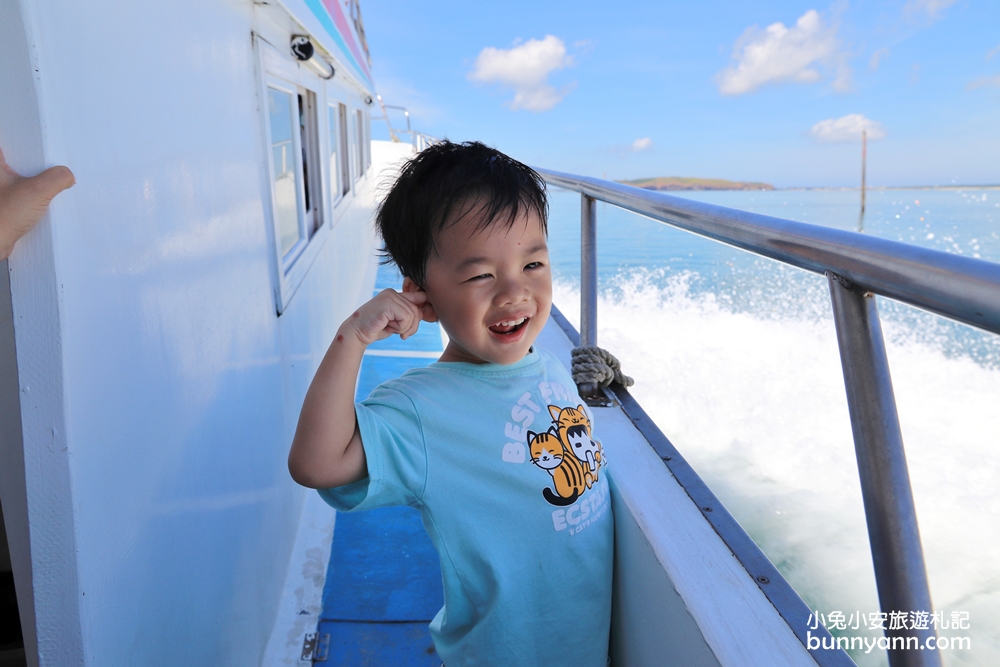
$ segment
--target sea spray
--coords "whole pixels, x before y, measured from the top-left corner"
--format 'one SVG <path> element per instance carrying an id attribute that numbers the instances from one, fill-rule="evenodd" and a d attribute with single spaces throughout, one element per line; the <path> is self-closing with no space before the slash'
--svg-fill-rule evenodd
<path id="1" fill-rule="evenodd" d="M 761 292 L 749 300 L 745 292 L 694 290 L 700 276 L 692 272 L 668 273 L 639 270 L 620 274 L 606 286 L 599 304 L 599 343 L 620 357 L 625 371 L 636 378 L 634 395 L 810 606 L 819 612 L 870 613 L 879 610 L 835 330 L 825 299 L 823 278 L 800 281 L 791 273 L 789 288 L 770 293 L 800 292 L 784 304 Z M 972 650 L 945 651 L 946 664 L 1000 665 L 1000 641 L 995 630 L 1000 620 L 1000 490 L 1000 454 L 996 447 L 1000 426 L 1000 368 L 950 347 L 948 336 L 922 336 L 913 315 L 889 307 L 884 329 L 935 609 L 969 612 Z M 579 291 L 565 281 L 556 281 L 555 300 L 572 322 L 578 320 Z M 851 651 L 859 665 L 887 665 L 884 652 Z M 881 632 L 860 629 L 840 633 L 876 637 Z"/>

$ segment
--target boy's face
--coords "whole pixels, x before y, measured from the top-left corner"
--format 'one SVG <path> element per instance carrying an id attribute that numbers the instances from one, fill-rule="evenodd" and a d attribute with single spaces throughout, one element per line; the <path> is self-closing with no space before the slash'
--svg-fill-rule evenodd
<path id="1" fill-rule="evenodd" d="M 552 293 L 548 250 L 540 219 L 534 211 L 522 212 L 509 229 L 501 221 L 475 233 L 479 214 L 476 210 L 446 227 L 435 236 L 435 250 L 427 260 L 424 283 L 428 301 L 451 340 L 440 361 L 511 364 L 524 357 L 542 329 L 550 313 Z M 413 291 L 416 287 L 408 278 L 404 283 L 404 290 Z"/>

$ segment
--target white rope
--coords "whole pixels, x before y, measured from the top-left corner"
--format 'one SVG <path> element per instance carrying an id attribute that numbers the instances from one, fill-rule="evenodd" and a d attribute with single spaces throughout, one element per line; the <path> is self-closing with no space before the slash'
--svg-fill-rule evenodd
<path id="1" fill-rule="evenodd" d="M 625 387 L 631 386 L 635 383 L 632 378 L 623 374 L 620 369 L 620 362 L 608 351 L 596 346 L 585 346 L 572 349 L 572 376 L 577 385 L 588 384 L 597 384 L 601 386 L 608 386 L 613 381 Z"/>

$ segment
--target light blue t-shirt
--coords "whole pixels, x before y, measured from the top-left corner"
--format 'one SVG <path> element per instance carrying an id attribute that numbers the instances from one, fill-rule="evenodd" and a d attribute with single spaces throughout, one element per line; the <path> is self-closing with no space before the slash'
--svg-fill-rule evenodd
<path id="1" fill-rule="evenodd" d="M 355 408 L 370 476 L 353 484 L 319 492 L 337 510 L 356 510 L 402 504 L 417 508 L 441 559 L 445 604 L 429 626 L 439 654 L 448 667 L 511 665 L 519 667 L 605 667 L 608 653 L 613 549 L 613 524 L 606 467 L 601 444 L 592 439 L 590 415 L 565 368 L 554 355 L 534 347 L 523 360 L 509 365 L 440 362 L 410 371 L 379 386 Z"/>

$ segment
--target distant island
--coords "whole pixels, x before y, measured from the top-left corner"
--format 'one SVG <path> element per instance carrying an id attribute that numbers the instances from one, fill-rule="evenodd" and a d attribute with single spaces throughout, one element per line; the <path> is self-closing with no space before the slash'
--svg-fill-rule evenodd
<path id="1" fill-rule="evenodd" d="M 713 179 L 674 177 L 657 177 L 632 180 L 624 180 L 619 182 L 641 188 L 659 191 L 702 190 L 776 190 L 772 184 L 757 182 L 738 182 L 721 179 Z"/>

